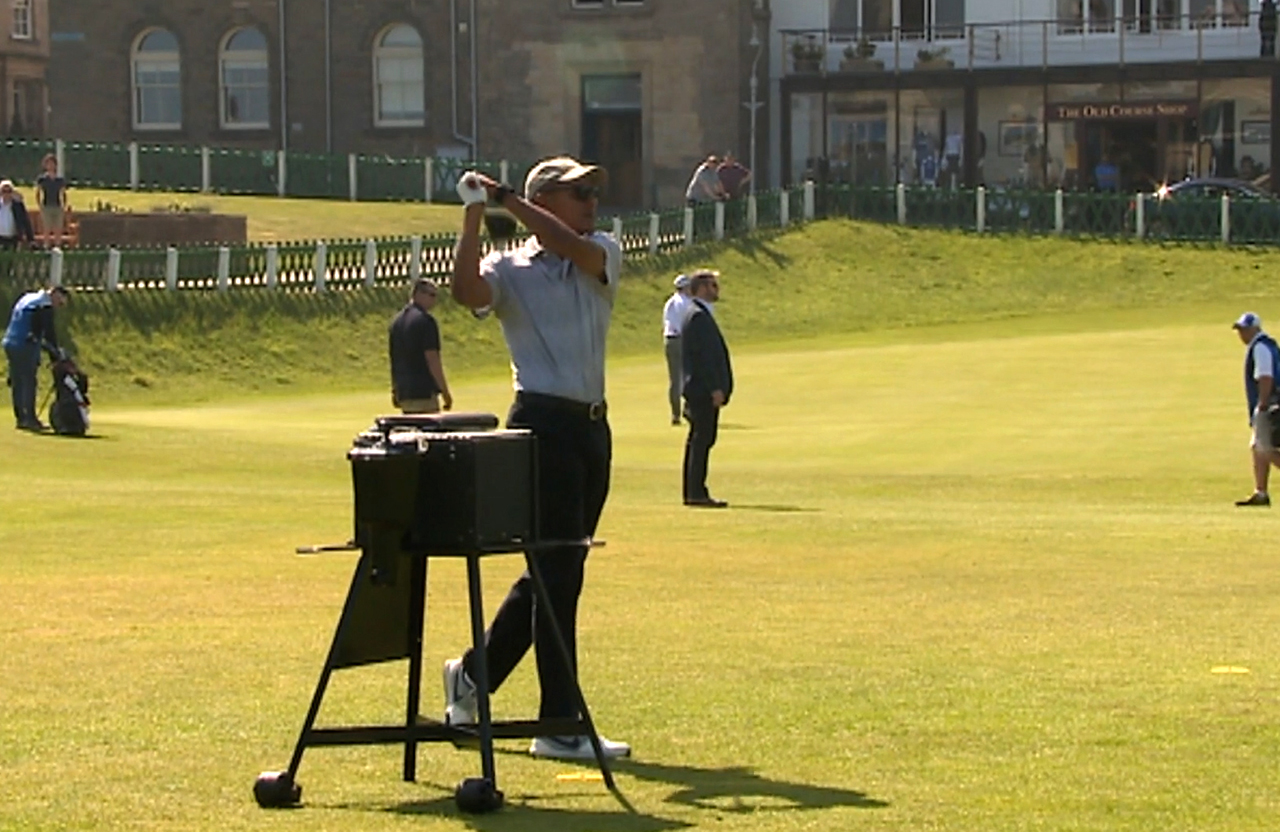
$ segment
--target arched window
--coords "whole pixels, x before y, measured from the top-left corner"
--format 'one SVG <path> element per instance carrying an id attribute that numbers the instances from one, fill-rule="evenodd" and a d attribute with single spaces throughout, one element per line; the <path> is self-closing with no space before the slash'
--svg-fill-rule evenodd
<path id="1" fill-rule="evenodd" d="M 268 45 L 265 36 L 256 28 L 249 27 L 235 30 L 224 39 L 220 52 L 220 123 L 223 128 L 244 129 L 266 128 L 270 126 L 269 74 Z"/>
<path id="2" fill-rule="evenodd" d="M 376 42 L 374 54 L 375 96 L 375 118 L 377 126 L 422 126 L 425 122 L 424 99 L 424 66 L 423 43 L 418 31 L 409 25 L 397 24 L 385 29 Z"/>
<path id="3" fill-rule="evenodd" d="M 163 29 L 151 29 L 139 36 L 134 45 L 132 57 L 133 103 L 133 123 L 135 129 L 180 129 L 182 125 L 181 64 L 178 41 L 171 31 Z"/>

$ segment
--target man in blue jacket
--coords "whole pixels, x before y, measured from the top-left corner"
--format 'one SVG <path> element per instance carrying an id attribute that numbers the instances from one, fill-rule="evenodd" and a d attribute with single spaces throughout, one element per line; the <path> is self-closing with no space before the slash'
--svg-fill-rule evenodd
<path id="1" fill-rule="evenodd" d="M 1247 345 L 1244 366 L 1244 383 L 1252 433 L 1251 445 L 1255 483 L 1255 492 L 1247 498 L 1236 502 L 1236 506 L 1270 506 L 1268 487 L 1270 468 L 1272 464 L 1280 466 L 1280 455 L 1273 440 L 1272 427 L 1277 417 L 1269 408 L 1277 402 L 1275 375 L 1280 363 L 1280 351 L 1275 340 L 1262 331 L 1262 322 L 1256 313 L 1246 312 L 1232 325 L 1241 341 Z"/>
<path id="2" fill-rule="evenodd" d="M 703 270 L 691 274 L 690 292 L 691 298 L 682 332 L 682 354 L 684 374 L 683 393 L 685 401 L 685 415 L 691 424 L 685 448 L 683 470 L 684 476 L 683 497 L 685 506 L 707 508 L 724 508 L 728 504 L 711 496 L 706 485 L 707 469 L 710 450 L 716 442 L 720 409 L 727 405 L 733 391 L 733 378 L 728 348 L 712 313 L 712 306 L 719 298 L 719 272 Z"/>
<path id="3" fill-rule="evenodd" d="M 54 310 L 63 307 L 69 299 L 69 293 L 64 287 L 56 286 L 50 289 L 25 293 L 15 304 L 2 342 L 7 358 L 13 408 L 18 429 L 41 431 L 45 429 L 36 412 L 37 373 L 40 362 L 40 352 L 43 347 L 55 356 L 60 352 L 54 325 Z"/>

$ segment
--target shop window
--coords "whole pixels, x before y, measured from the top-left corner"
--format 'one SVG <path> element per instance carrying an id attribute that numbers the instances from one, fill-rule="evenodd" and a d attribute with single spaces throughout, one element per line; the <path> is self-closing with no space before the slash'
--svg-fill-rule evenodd
<path id="1" fill-rule="evenodd" d="M 135 42 L 132 55 L 133 117 L 133 128 L 143 130 L 166 129 L 178 129 L 182 128 L 181 62 L 178 42 L 173 33 L 165 29 L 151 29 L 142 33 Z"/>
<path id="2" fill-rule="evenodd" d="M 399 24 L 390 27 L 377 39 L 374 56 L 375 68 L 376 123 L 380 127 L 420 126 L 425 125 L 425 83 L 423 43 L 418 31 L 409 25 Z"/>
<path id="3" fill-rule="evenodd" d="M 222 128 L 237 129 L 266 128 L 270 126 L 269 68 L 267 39 L 257 28 L 243 28 L 230 33 L 225 39 L 220 53 L 221 123 Z"/>
<path id="4" fill-rule="evenodd" d="M 828 130 L 828 151 L 829 163 L 827 173 L 829 181 L 850 183 L 858 186 L 891 185 L 893 181 L 891 130 L 893 101 L 892 93 L 835 93 L 829 97 Z"/>

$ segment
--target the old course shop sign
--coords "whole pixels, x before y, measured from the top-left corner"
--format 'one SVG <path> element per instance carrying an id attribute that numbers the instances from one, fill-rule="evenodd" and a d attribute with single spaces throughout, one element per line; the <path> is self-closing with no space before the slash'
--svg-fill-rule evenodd
<path id="1" fill-rule="evenodd" d="M 1195 117 L 1198 113 L 1198 104 L 1194 101 L 1144 101 L 1142 102 L 1108 103 L 1072 103 L 1050 104 L 1048 108 L 1049 120 L 1063 121 L 1072 120 L 1128 120 L 1164 118 L 1184 118 Z"/>

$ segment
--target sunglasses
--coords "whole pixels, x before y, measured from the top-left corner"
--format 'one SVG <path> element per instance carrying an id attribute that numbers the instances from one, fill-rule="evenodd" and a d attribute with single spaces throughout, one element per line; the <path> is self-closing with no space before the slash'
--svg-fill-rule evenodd
<path id="1" fill-rule="evenodd" d="M 601 192 L 599 187 L 586 185 L 574 185 L 557 188 L 547 190 L 554 192 L 559 191 L 571 193 L 578 201 L 585 202 L 600 197 Z"/>

